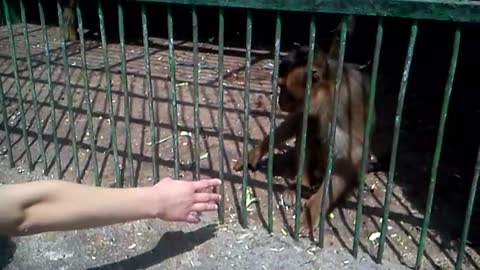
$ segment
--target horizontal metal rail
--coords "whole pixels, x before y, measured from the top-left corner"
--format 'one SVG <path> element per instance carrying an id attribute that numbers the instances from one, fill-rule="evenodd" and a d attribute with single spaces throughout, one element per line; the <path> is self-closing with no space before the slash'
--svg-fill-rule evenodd
<path id="1" fill-rule="evenodd" d="M 263 9 L 287 11 L 315 12 L 358 15 L 399 17 L 403 18 L 424 19 L 464 22 L 480 22 L 480 3 L 476 1 L 454 1 L 444 0 L 440 1 L 426 0 L 422 1 L 398 0 L 385 0 L 369 1 L 347 0 L 342 1 L 332 0 L 280 0 L 276 1 L 266 0 L 247 1 L 243 0 L 232 0 L 228 1 L 210 0 L 197 1 L 191 0 L 127 0 L 131 2 L 150 2 L 213 6 L 255 9 Z"/>

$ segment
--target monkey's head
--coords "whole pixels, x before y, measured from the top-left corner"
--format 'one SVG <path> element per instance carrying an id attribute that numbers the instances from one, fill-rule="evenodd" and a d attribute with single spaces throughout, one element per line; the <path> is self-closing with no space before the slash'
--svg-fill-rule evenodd
<path id="1" fill-rule="evenodd" d="M 287 55 L 281 62 L 279 66 L 279 72 L 278 85 L 280 89 L 278 104 L 281 110 L 291 113 L 295 112 L 299 112 L 303 110 L 304 100 L 306 93 L 307 72 L 308 52 L 309 48 L 305 46 L 296 48 Z M 312 66 L 312 97 L 318 92 L 313 89 L 320 89 L 322 84 L 326 83 L 326 79 L 328 68 L 327 56 L 322 50 L 316 50 L 314 57 L 314 62 Z"/>

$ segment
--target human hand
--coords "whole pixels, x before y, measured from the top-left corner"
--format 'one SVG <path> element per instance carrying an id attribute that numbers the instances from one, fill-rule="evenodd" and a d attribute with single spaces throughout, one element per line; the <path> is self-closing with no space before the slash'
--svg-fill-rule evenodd
<path id="1" fill-rule="evenodd" d="M 216 202 L 222 197 L 218 194 L 204 191 L 213 187 L 219 186 L 222 182 L 218 179 L 209 179 L 194 181 L 175 180 L 170 178 L 163 178 L 156 185 L 152 187 L 152 195 L 154 206 L 158 207 L 154 214 L 154 217 L 167 221 L 181 221 L 191 223 L 198 223 L 201 219 L 193 213 L 197 212 L 212 211 L 217 209 Z"/>

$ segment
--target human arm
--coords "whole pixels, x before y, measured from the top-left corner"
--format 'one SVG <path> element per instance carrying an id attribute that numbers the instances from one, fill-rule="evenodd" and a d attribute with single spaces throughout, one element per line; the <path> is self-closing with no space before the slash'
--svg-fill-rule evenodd
<path id="1" fill-rule="evenodd" d="M 199 222 L 199 218 L 191 215 L 191 211 L 211 211 L 217 209 L 215 202 L 220 199 L 220 195 L 206 192 L 199 192 L 200 190 L 220 185 L 220 180 L 216 179 L 202 180 L 193 182 L 165 178 L 154 186 L 149 187 L 127 188 L 118 189 L 114 188 L 96 187 L 55 180 L 38 181 L 29 183 L 0 186 L 0 233 L 12 235 L 28 235 L 48 231 L 60 231 L 91 228 L 142 219 L 159 218 L 168 221 L 181 221 L 193 223 Z"/>

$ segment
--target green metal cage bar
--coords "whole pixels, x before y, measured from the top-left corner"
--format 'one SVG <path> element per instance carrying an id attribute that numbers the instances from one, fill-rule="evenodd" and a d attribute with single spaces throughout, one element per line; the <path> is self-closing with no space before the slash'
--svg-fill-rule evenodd
<path id="1" fill-rule="evenodd" d="M 224 12 L 223 8 L 219 8 L 219 21 L 218 44 L 218 110 L 217 121 L 219 144 L 219 177 L 221 181 L 221 184 L 219 188 L 219 193 L 221 197 L 218 208 L 218 212 L 219 220 L 220 224 L 224 224 L 225 206 L 225 194 L 224 171 L 224 127 L 223 123 L 224 117 L 223 113 L 224 96 L 223 74 L 224 70 Z"/>
<path id="2" fill-rule="evenodd" d="M 300 229 L 301 197 L 302 181 L 304 170 L 306 151 L 307 132 L 308 126 L 308 117 L 310 109 L 310 103 L 312 83 L 312 71 L 314 59 L 315 48 L 316 26 L 315 16 L 311 15 L 310 23 L 309 42 L 309 49 L 307 61 L 307 70 L 306 93 L 304 99 L 303 109 L 302 126 L 302 133 L 300 145 L 300 151 L 297 170 L 296 189 L 295 213 L 295 217 L 294 238 L 298 239 Z"/>
<path id="3" fill-rule="evenodd" d="M 480 145 L 479 147 L 477 157 L 474 174 L 469 195 L 468 200 L 466 212 L 464 221 L 464 225 L 462 230 L 462 234 L 460 242 L 455 266 L 455 270 L 459 270 L 462 269 L 462 264 L 465 253 L 465 249 L 470 226 L 471 219 L 477 191 L 478 183 L 480 176 Z"/>
<path id="4" fill-rule="evenodd" d="M 480 22 L 480 3 L 476 1 L 462 1 L 440 0 L 436 1 L 426 0 L 381 0 L 365 2 L 360 2 L 357 0 L 346 0 L 342 1 L 334 0 L 258 0 L 254 1 L 236 0 L 223 1 L 213 0 L 203 0 L 201 5 L 212 6 L 257 9 L 265 9 L 285 11 L 316 12 L 339 14 L 366 15 L 369 16 L 383 16 L 416 19 L 428 19 L 448 21 L 469 22 Z M 198 5 L 198 1 L 192 0 L 129 0 L 129 1 L 152 2 L 156 2 L 177 4 Z"/>
<path id="5" fill-rule="evenodd" d="M 248 155 L 249 133 L 249 113 L 250 109 L 249 104 L 250 84 L 251 68 L 251 55 L 252 33 L 252 15 L 251 10 L 247 10 L 246 27 L 246 46 L 245 79 L 244 102 L 244 126 L 243 135 L 244 133 L 243 150 L 244 155 L 243 158 L 243 169 L 242 190 L 241 213 L 241 222 L 244 227 L 248 226 L 247 213 L 247 188 L 249 176 L 248 167 Z"/>
<path id="6" fill-rule="evenodd" d="M 335 86 L 334 101 L 331 119 L 328 134 L 328 158 L 325 176 L 323 180 L 324 186 L 321 207 L 321 212 L 319 228 L 319 244 L 322 248 L 324 244 L 324 235 L 327 213 L 327 198 L 330 184 L 333 165 L 333 158 L 334 150 L 337 119 L 338 107 L 339 107 L 341 84 L 342 80 L 344 59 L 346 43 L 347 28 L 348 16 L 343 16 L 341 22 L 340 45 L 338 52 L 338 63 L 336 73 Z"/>
<path id="7" fill-rule="evenodd" d="M 461 30 L 460 25 L 457 25 L 454 40 L 451 61 L 449 69 L 447 82 L 445 88 L 444 98 L 442 106 L 440 119 L 435 150 L 433 158 L 430 181 L 428 189 L 426 208 L 419 244 L 415 266 L 416 269 L 420 269 L 421 263 L 422 261 L 425 242 L 428 228 L 431 216 L 431 212 L 433 204 L 434 195 L 438 170 L 438 167 L 440 160 L 443 143 L 443 139 L 445 127 L 448 111 L 449 103 L 454 81 L 461 39 Z"/>
<path id="8" fill-rule="evenodd" d="M 101 4 L 101 0 L 98 0 L 98 15 L 99 19 L 100 31 L 102 43 L 105 72 L 105 76 L 107 92 L 107 101 L 108 105 L 110 122 L 111 130 L 111 141 L 113 153 L 114 171 L 115 177 L 116 187 L 122 187 L 123 183 L 121 177 L 118 158 L 118 149 L 116 131 L 116 124 L 112 96 L 112 84 L 110 70 L 108 51 L 108 45 L 106 40 L 105 25 L 104 20 L 103 9 Z"/>
<path id="9" fill-rule="evenodd" d="M 172 130 L 174 158 L 174 178 L 178 180 L 179 174 L 179 151 L 178 128 L 177 100 L 176 91 L 177 91 L 176 84 L 176 60 L 174 49 L 173 18 L 171 8 L 169 4 L 167 7 L 167 26 L 168 30 L 169 50 L 169 56 L 170 78 L 170 92 L 172 111 Z"/>
<path id="10" fill-rule="evenodd" d="M 145 66 L 147 85 L 148 106 L 150 121 L 150 136 L 152 148 L 152 166 L 153 180 L 155 184 L 159 181 L 158 164 L 158 147 L 156 141 L 157 136 L 156 133 L 154 114 L 153 101 L 153 87 L 151 75 L 150 55 L 149 48 L 149 43 L 147 23 L 146 9 L 143 3 L 141 9 L 142 25 L 143 35 Z"/>
<path id="11" fill-rule="evenodd" d="M 40 151 L 41 162 L 43 165 L 43 173 L 44 175 L 48 174 L 48 165 L 45 148 L 43 137 L 43 133 L 39 110 L 38 97 L 37 91 L 35 85 L 35 80 L 33 72 L 32 62 L 32 58 L 30 46 L 30 42 L 24 4 L 22 0 L 20 0 L 20 6 L 21 18 L 23 26 L 23 33 L 26 52 L 27 63 L 28 73 L 30 84 L 30 88 L 32 96 L 33 101 L 33 105 L 35 116 L 35 124 L 37 131 L 37 141 Z"/>
<path id="12" fill-rule="evenodd" d="M 76 181 L 80 181 L 80 171 L 78 155 L 78 149 L 76 133 L 75 126 L 75 116 L 73 110 L 73 95 L 71 87 L 70 78 L 69 64 L 68 59 L 68 54 L 66 46 L 65 34 L 64 30 L 65 28 L 63 20 L 63 14 L 61 5 L 59 0 L 57 0 L 57 11 L 59 24 L 60 34 L 60 41 L 63 57 L 64 73 L 64 77 L 67 100 L 69 127 L 71 135 L 74 166 Z"/>
<path id="13" fill-rule="evenodd" d="M 50 116 L 51 118 L 50 120 L 53 138 L 55 156 L 55 160 L 57 171 L 57 178 L 61 179 L 63 176 L 61 161 L 60 150 L 58 139 L 57 130 L 57 125 L 55 100 L 53 92 L 52 74 L 51 65 L 51 60 L 49 44 L 48 39 L 48 34 L 46 26 L 44 11 L 42 2 L 39 0 L 38 1 L 39 14 L 42 32 L 42 39 L 44 52 L 45 56 L 45 60 L 47 75 L 48 96 L 50 104 L 51 112 Z"/>
<path id="14" fill-rule="evenodd" d="M 86 99 L 87 111 L 87 123 L 89 135 L 90 148 L 95 181 L 95 186 L 101 186 L 101 181 L 99 172 L 98 163 L 96 149 L 96 136 L 94 132 L 93 123 L 92 103 L 90 94 L 88 72 L 88 68 L 86 55 L 85 44 L 84 32 L 83 21 L 82 13 L 79 5 L 79 1 L 76 1 L 76 11 L 78 23 L 78 32 L 79 32 L 82 68 L 82 72 L 84 87 L 84 94 Z"/>
<path id="15" fill-rule="evenodd" d="M 270 119 L 270 136 L 269 138 L 267 178 L 268 184 L 268 196 L 267 201 L 268 207 L 267 211 L 268 221 L 267 225 L 269 233 L 273 233 L 273 161 L 276 121 L 277 102 L 278 96 L 278 83 L 280 47 L 281 38 L 282 22 L 281 16 L 280 12 L 277 12 L 275 22 L 275 41 L 274 64 L 272 90 L 272 103 Z"/>
<path id="16" fill-rule="evenodd" d="M 121 87 L 123 90 L 124 96 L 124 100 L 123 107 L 124 105 L 125 133 L 125 142 L 127 155 L 128 165 L 128 170 L 130 181 L 131 186 L 136 187 L 138 183 L 137 184 L 137 179 L 134 174 L 134 171 L 132 152 L 131 134 L 130 123 L 130 105 L 128 81 L 127 74 L 126 51 L 125 42 L 124 19 L 123 0 L 118 0 L 118 20 L 119 34 L 121 54 Z"/>
<path id="17" fill-rule="evenodd" d="M 10 19 L 12 24 L 15 24 L 21 22 L 21 19 L 17 7 L 12 5 L 12 3 L 16 4 L 17 2 L 14 0 L 6 0 L 10 3 L 9 7 Z M 5 14 L 0 12 L 0 24 L 5 26 L 6 22 Z M 0 2 L 0 8 L 4 9 L 3 8 L 3 4 L 4 3 Z"/>
<path id="18" fill-rule="evenodd" d="M 411 63 L 412 62 L 418 29 L 418 23 L 416 19 L 412 23 L 410 37 L 402 76 L 395 117 L 392 146 L 386 191 L 384 205 L 384 207 L 379 244 L 377 255 L 377 262 L 381 263 L 383 257 L 384 247 L 387 230 L 390 205 L 394 184 L 394 179 L 397 159 L 397 155 L 400 131 L 401 122 L 404 104 L 405 95 L 407 89 Z"/>
<path id="19" fill-rule="evenodd" d="M 9 122 L 5 100 L 3 85 L 3 84 L 0 77 L 0 103 L 2 114 L 3 120 L 3 124 L 5 135 L 5 140 L 7 145 L 8 157 L 9 165 L 12 169 L 15 166 L 13 158 L 12 145 L 10 131 L 8 122 Z"/>
<path id="20" fill-rule="evenodd" d="M 383 36 L 383 18 L 379 18 L 377 29 L 376 42 L 374 54 L 374 59 L 371 78 L 370 84 L 369 99 L 369 108 L 368 115 L 366 121 L 366 127 L 364 137 L 365 139 L 363 147 L 361 171 L 359 177 L 359 186 L 357 210 L 355 224 L 355 229 L 353 251 L 354 256 L 356 257 L 358 253 L 358 249 L 360 236 L 360 232 L 362 219 L 363 201 L 364 180 L 368 161 L 368 154 L 370 142 L 370 136 L 371 132 L 374 109 L 375 93 L 376 95 L 378 69 L 380 58 L 380 53 L 382 44 Z"/>
<path id="21" fill-rule="evenodd" d="M 378 21 L 375 47 L 374 52 L 374 58 L 370 83 L 369 96 L 368 111 L 364 133 L 364 139 L 361 168 L 358 180 L 358 200 L 355 221 L 355 229 L 352 252 L 354 257 L 357 257 L 360 238 L 360 233 L 362 221 L 364 189 L 364 183 L 368 161 L 368 155 L 370 147 L 370 139 L 372 128 L 372 123 L 374 119 L 374 112 L 377 83 L 378 70 L 380 59 L 380 54 L 383 37 L 383 19 L 381 16 Z"/>
<path id="22" fill-rule="evenodd" d="M 200 147 L 199 143 L 200 137 L 200 132 L 199 127 L 200 123 L 199 108 L 199 72 L 198 39 L 198 20 L 196 8 L 194 4 L 192 7 L 192 21 L 193 43 L 193 83 L 194 117 L 194 139 L 195 143 L 194 148 L 194 154 L 195 168 L 194 179 L 199 179 L 200 175 Z"/>
<path id="23" fill-rule="evenodd" d="M 11 21 L 9 11 L 9 7 L 6 1 L 3 0 L 5 19 L 6 17 L 9 38 L 10 50 L 12 58 L 14 78 L 15 78 L 16 94 L 21 114 L 21 120 L 22 138 L 25 146 L 25 150 L 27 161 L 28 169 L 30 173 L 33 169 L 33 166 L 31 153 L 29 144 L 28 140 L 25 110 L 24 103 L 23 95 L 20 84 L 20 80 L 18 72 L 17 56 L 15 40 Z"/>

